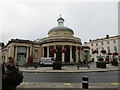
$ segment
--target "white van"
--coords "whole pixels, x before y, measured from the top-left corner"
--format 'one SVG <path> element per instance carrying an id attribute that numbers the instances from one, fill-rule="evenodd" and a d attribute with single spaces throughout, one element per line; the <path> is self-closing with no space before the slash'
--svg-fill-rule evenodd
<path id="1" fill-rule="evenodd" d="M 47 57 L 49 58 L 41 58 L 40 63 L 40 65 L 44 66 L 45 65 L 53 65 L 54 58 Z"/>

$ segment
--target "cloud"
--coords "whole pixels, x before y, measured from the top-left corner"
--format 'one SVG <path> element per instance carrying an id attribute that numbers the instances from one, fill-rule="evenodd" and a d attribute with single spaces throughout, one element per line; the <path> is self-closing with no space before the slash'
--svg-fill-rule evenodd
<path id="1" fill-rule="evenodd" d="M 117 35 L 118 31 L 118 25 L 117 21 L 118 17 L 117 10 L 117 2 L 72 2 L 73 3 L 65 2 L 42 2 L 32 1 L 32 0 L 28 2 L 25 0 L 26 1 L 21 1 L 17 0 L 16 2 L 6 2 L 2 3 L 1 8 L 0 14 L 2 18 L 0 18 L 0 21 L 3 21 L 0 24 L 1 25 L 0 32 L 2 32 L 2 37 L 4 38 L 0 38 L 0 42 L 1 40 L 6 43 L 9 42 L 7 41 L 13 38 L 21 38 L 26 39 L 35 40 L 39 38 L 43 38 L 47 36 L 48 31 L 53 27 L 57 25 L 57 21 L 56 21 L 59 17 L 60 14 L 62 14 L 62 16 L 65 20 L 65 25 L 71 28 L 72 28 L 75 33 L 74 37 L 75 36 L 76 36 L 82 39 L 82 42 L 87 41 L 90 39 L 101 37 L 103 37 L 107 34 L 112 35 Z"/>

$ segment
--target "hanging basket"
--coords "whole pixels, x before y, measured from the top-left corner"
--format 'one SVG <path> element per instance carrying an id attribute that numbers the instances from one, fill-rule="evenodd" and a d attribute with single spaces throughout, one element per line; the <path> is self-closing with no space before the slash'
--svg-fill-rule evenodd
<path id="1" fill-rule="evenodd" d="M 55 53 L 57 52 L 55 48 L 51 48 L 50 51 L 50 52 L 54 54 Z"/>
<path id="2" fill-rule="evenodd" d="M 93 50 L 95 51 L 92 51 L 92 55 L 93 54 L 97 53 L 98 55 L 98 51 L 97 50 Z"/>
<path id="3" fill-rule="evenodd" d="M 66 49 L 61 49 L 62 54 L 63 53 L 66 53 Z"/>
<path id="4" fill-rule="evenodd" d="M 10 56 L 9 56 L 8 59 L 12 59 L 13 61 L 14 57 Z"/>
<path id="5" fill-rule="evenodd" d="M 83 52 L 84 48 L 83 47 L 80 48 Z"/>
<path id="6" fill-rule="evenodd" d="M 113 55 L 119 55 L 119 53 L 115 52 L 114 51 Z"/>

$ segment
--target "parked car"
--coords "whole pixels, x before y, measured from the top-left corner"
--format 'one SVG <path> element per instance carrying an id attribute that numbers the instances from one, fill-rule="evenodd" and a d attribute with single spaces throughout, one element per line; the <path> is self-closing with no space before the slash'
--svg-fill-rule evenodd
<path id="1" fill-rule="evenodd" d="M 49 65 L 53 65 L 54 58 L 53 58 L 47 57 L 49 58 L 41 58 L 40 63 L 41 66 Z"/>

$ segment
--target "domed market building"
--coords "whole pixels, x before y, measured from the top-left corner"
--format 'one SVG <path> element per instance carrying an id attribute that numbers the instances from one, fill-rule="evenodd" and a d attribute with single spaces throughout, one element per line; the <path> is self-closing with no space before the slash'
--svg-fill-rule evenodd
<path id="1" fill-rule="evenodd" d="M 80 62 L 78 61 L 84 62 L 82 61 L 89 62 L 90 60 L 90 48 L 86 46 L 82 46 L 81 39 L 77 37 L 74 37 L 74 31 L 70 28 L 66 26 L 64 26 L 64 21 L 65 21 L 61 16 L 57 19 L 58 25 L 50 29 L 48 33 L 48 37 L 42 38 L 43 39 L 38 39 L 34 41 L 27 40 L 15 39 L 11 39 L 4 48 L 3 51 L 3 61 L 7 62 L 6 61 L 8 56 L 12 56 L 15 57 L 16 63 L 19 65 L 24 65 L 29 62 L 29 58 L 32 57 L 34 58 L 33 62 L 37 61 L 39 63 L 42 57 L 43 58 L 53 58 L 57 60 L 62 61 L 62 63 L 74 64 Z"/>

